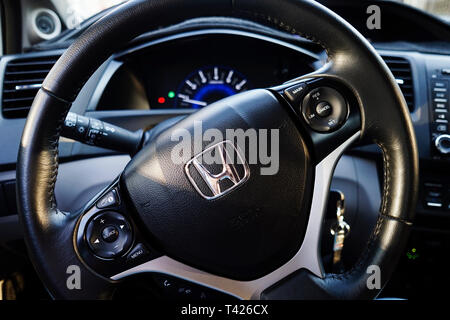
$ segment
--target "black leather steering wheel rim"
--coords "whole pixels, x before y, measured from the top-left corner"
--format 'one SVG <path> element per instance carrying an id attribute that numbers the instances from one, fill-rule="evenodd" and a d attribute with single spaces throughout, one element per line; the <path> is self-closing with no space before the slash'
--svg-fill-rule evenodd
<path id="1" fill-rule="evenodd" d="M 352 27 L 334 13 L 314 1 L 226 0 L 212 2 L 207 0 L 165 0 L 161 1 L 131 1 L 119 7 L 89 28 L 60 58 L 47 77 L 34 101 L 25 126 L 18 157 L 17 172 L 18 204 L 21 220 L 25 230 L 25 239 L 34 265 L 51 294 L 56 298 L 111 298 L 114 282 L 99 276 L 79 261 L 74 248 L 73 233 L 79 216 L 58 211 L 54 197 L 54 190 L 58 166 L 58 142 L 62 123 L 73 101 L 84 84 L 96 69 L 118 48 L 140 34 L 156 26 L 165 25 L 200 16 L 239 16 L 306 37 L 319 44 L 327 51 L 329 61 L 325 68 L 317 72 L 314 76 L 324 75 L 341 79 L 355 94 L 361 107 L 361 139 L 377 143 L 383 152 L 384 168 L 383 198 L 378 220 L 367 247 L 359 261 L 350 271 L 340 275 L 327 275 L 322 279 L 314 276 L 306 270 L 301 270 L 291 277 L 289 282 L 280 282 L 263 294 L 261 298 L 374 298 L 380 290 L 369 290 L 366 285 L 367 266 L 378 265 L 382 273 L 381 279 L 384 286 L 395 266 L 395 262 L 405 243 L 414 216 L 418 182 L 418 153 L 413 129 L 408 110 L 402 94 L 389 70 L 370 44 Z M 84 289 L 79 291 L 67 290 L 65 266 L 76 263 L 82 267 Z M 304 290 L 297 290 L 300 284 Z"/>

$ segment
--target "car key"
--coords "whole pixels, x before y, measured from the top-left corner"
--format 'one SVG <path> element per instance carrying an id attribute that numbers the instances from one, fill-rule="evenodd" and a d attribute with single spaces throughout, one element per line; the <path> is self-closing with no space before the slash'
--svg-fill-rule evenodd
<path id="1" fill-rule="evenodd" d="M 342 192 L 337 192 L 340 196 L 336 203 L 336 211 L 337 221 L 332 227 L 330 231 L 334 237 L 333 250 L 333 272 L 340 272 L 343 270 L 342 257 L 342 253 L 344 246 L 344 241 L 346 237 L 350 231 L 350 226 L 344 219 L 345 205 L 344 196 Z"/>

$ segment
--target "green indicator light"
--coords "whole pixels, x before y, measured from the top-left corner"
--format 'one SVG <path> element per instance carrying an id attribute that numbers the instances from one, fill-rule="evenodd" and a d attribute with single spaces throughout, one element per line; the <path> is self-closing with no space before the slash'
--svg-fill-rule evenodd
<path id="1" fill-rule="evenodd" d="M 417 253 L 417 249 L 416 248 L 412 248 L 411 250 L 406 253 L 407 258 L 411 260 L 415 260 L 421 256 Z"/>
<path id="2" fill-rule="evenodd" d="M 170 98 L 174 98 L 175 97 L 175 93 L 173 91 L 169 91 L 168 93 L 168 97 Z"/>

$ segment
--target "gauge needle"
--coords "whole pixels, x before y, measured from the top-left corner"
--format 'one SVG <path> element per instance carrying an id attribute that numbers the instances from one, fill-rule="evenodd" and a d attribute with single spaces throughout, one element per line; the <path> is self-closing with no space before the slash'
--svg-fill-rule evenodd
<path id="1" fill-rule="evenodd" d="M 203 101 L 195 100 L 191 99 L 187 96 L 183 95 L 179 95 L 177 96 L 183 100 L 183 102 L 191 103 L 189 104 L 194 104 L 202 106 L 207 106 L 207 103 Z"/>

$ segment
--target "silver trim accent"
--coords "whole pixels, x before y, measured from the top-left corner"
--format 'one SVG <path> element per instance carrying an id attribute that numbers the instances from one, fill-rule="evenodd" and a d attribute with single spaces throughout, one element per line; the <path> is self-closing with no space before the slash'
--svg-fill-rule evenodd
<path id="1" fill-rule="evenodd" d="M 440 207 L 438 208 L 442 207 L 442 203 L 432 202 L 427 202 L 427 206 L 434 207 Z"/>
<path id="2" fill-rule="evenodd" d="M 239 150 L 230 140 L 224 140 L 206 149 L 187 162 L 185 166 L 185 172 L 189 180 L 199 194 L 204 198 L 208 200 L 212 200 L 227 194 L 248 180 L 250 173 L 249 166 Z M 218 150 L 221 162 L 222 170 L 220 173 L 216 174 L 211 173 L 199 160 L 199 158 L 206 153 L 214 149 Z M 212 193 L 212 196 L 206 195 L 199 187 L 197 183 L 191 175 L 189 168 L 193 166 L 201 176 L 204 182 L 208 187 Z M 243 167 L 244 171 L 244 175 L 240 177 L 233 163 L 229 161 L 232 159 L 227 152 L 234 151 L 237 155 L 238 159 L 236 159 Z M 225 179 L 229 180 L 233 185 L 224 191 L 219 183 Z"/>
<path id="3" fill-rule="evenodd" d="M 262 292 L 267 288 L 296 271 L 303 268 L 307 269 L 319 277 L 323 277 L 324 273 L 319 251 L 323 216 L 325 210 L 328 193 L 333 173 L 336 165 L 342 154 L 349 145 L 358 139 L 360 135 L 360 130 L 332 152 L 317 165 L 315 171 L 315 178 L 311 210 L 304 240 L 297 254 L 285 264 L 272 272 L 260 278 L 250 281 L 240 281 L 218 276 L 202 271 L 179 262 L 167 256 L 163 256 L 132 268 L 111 277 L 112 280 L 119 280 L 131 275 L 146 272 L 152 272 L 161 273 L 180 278 L 229 294 L 241 299 L 259 299 Z"/>
<path id="4" fill-rule="evenodd" d="M 100 78 L 98 81 L 96 86 L 90 98 L 88 106 L 85 111 L 95 111 L 105 90 L 111 79 L 123 64 L 121 61 L 113 60 L 111 58 L 102 64 L 102 67 L 104 64 L 104 69 Z"/>
<path id="5" fill-rule="evenodd" d="M 449 140 L 450 142 L 450 135 L 448 134 L 442 134 L 437 137 L 435 141 L 435 146 L 441 153 L 445 154 L 449 154 L 450 152 L 450 148 L 446 147 L 445 147 L 441 144 L 443 139 Z"/>
<path id="6" fill-rule="evenodd" d="M 42 84 L 40 83 L 35 83 L 37 84 L 21 85 L 16 85 L 15 88 L 16 91 L 26 90 L 37 89 L 41 88 Z"/>
<path id="7" fill-rule="evenodd" d="M 38 8 L 31 11 L 27 19 L 29 27 L 27 31 L 28 37 L 33 44 L 43 40 L 51 40 L 57 36 L 61 33 L 62 27 L 61 21 L 58 15 L 54 11 L 47 8 Z M 41 15 L 45 15 L 52 20 L 54 26 L 54 30 L 50 33 L 45 33 L 39 29 L 38 23 L 37 22 L 37 18 Z"/>

